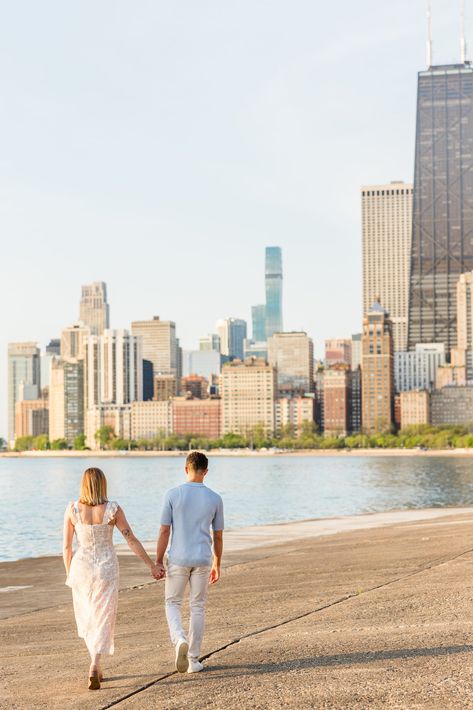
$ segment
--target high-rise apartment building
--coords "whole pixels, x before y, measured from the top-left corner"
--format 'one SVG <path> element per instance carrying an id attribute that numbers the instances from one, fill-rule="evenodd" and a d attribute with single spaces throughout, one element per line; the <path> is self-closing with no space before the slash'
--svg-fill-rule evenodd
<path id="1" fill-rule="evenodd" d="M 183 396 L 190 395 L 194 398 L 199 399 L 206 399 L 209 395 L 209 381 L 201 375 L 192 374 L 181 378 L 180 392 Z"/>
<path id="2" fill-rule="evenodd" d="M 363 312 L 365 316 L 372 305 L 377 300 L 389 312 L 393 327 L 394 349 L 404 351 L 407 347 L 409 282 L 412 224 L 412 209 L 413 187 L 400 181 L 387 184 L 365 186 L 361 188 L 362 208 L 363 291 Z"/>
<path id="3" fill-rule="evenodd" d="M 154 439 L 157 437 L 167 437 L 172 431 L 172 405 L 171 400 L 167 399 L 166 401 L 136 401 L 131 404 L 131 438 L 135 440 L 144 439 Z"/>
<path id="4" fill-rule="evenodd" d="M 141 337 L 143 357 L 143 400 L 150 400 L 153 396 L 153 377 L 159 374 L 174 375 L 178 384 L 182 369 L 181 354 L 178 340 L 176 336 L 176 326 L 174 321 L 162 321 L 159 316 L 155 316 L 150 320 L 132 322 L 131 327 L 132 336 Z"/>
<path id="5" fill-rule="evenodd" d="M 359 367 L 361 367 L 362 355 L 362 333 L 357 333 L 352 335 L 352 357 L 351 368 L 354 372 Z"/>
<path id="6" fill-rule="evenodd" d="M 400 352 L 394 352 L 394 372 L 395 392 L 402 392 L 412 390 L 431 390 L 435 386 L 437 369 L 445 364 L 446 360 L 445 351 L 445 347 L 443 343 L 433 344 L 417 344 L 414 351 Z"/>
<path id="7" fill-rule="evenodd" d="M 351 372 L 350 365 L 344 364 L 339 364 L 325 370 L 324 377 L 324 432 L 326 436 L 344 436 L 348 434 L 351 429 L 351 423 L 352 419 L 351 412 L 352 399 L 351 390 Z"/>
<path id="8" fill-rule="evenodd" d="M 456 346 L 452 351 L 452 361 L 454 364 L 465 368 L 465 380 L 469 382 L 473 382 L 473 272 L 461 274 L 457 282 L 457 341 Z"/>
<path id="9" fill-rule="evenodd" d="M 28 398 L 33 399 L 39 398 L 41 386 L 40 371 L 40 351 L 36 342 L 16 342 L 8 344 L 8 434 L 9 442 L 12 443 L 15 438 L 15 424 L 16 404 L 19 399 L 19 388 L 22 383 L 33 386 L 34 390 Z"/>
<path id="10" fill-rule="evenodd" d="M 92 335 L 102 335 L 105 329 L 110 329 L 109 305 L 107 301 L 107 290 L 105 282 L 95 282 L 91 284 L 82 286 L 82 294 L 80 304 L 80 311 L 79 320 L 89 328 Z"/>
<path id="11" fill-rule="evenodd" d="M 335 338 L 325 340 L 325 364 L 329 367 L 339 364 L 345 364 L 351 368 L 352 364 L 352 339 Z"/>
<path id="12" fill-rule="evenodd" d="M 220 388 L 222 400 L 222 434 L 231 432 L 250 436 L 255 427 L 262 426 L 269 434 L 275 431 L 275 402 L 277 387 L 275 369 L 263 360 L 252 359 L 244 362 L 236 361 L 227 363 L 223 366 L 220 381 Z"/>
<path id="13" fill-rule="evenodd" d="M 265 256 L 265 292 L 266 296 L 265 313 L 265 335 L 267 339 L 275 333 L 283 332 L 282 290 L 283 286 L 282 255 L 282 251 L 280 247 L 271 246 L 273 247 L 266 247 Z"/>
<path id="14" fill-rule="evenodd" d="M 61 334 L 60 347 L 60 355 L 63 360 L 68 361 L 76 361 L 84 358 L 84 339 L 91 334 L 90 329 L 82 323 L 80 322 L 63 329 Z"/>
<path id="15" fill-rule="evenodd" d="M 313 341 L 305 332 L 289 332 L 285 333 L 275 333 L 268 340 L 268 361 L 277 371 L 277 380 L 279 389 L 285 389 L 287 384 L 294 390 L 302 392 L 312 392 L 314 388 L 313 381 L 314 364 Z"/>
<path id="16" fill-rule="evenodd" d="M 106 330 L 102 336 L 88 336 L 84 342 L 84 407 L 85 411 L 95 406 L 111 404 L 116 405 L 126 405 L 136 400 L 141 400 L 143 391 L 142 378 L 142 343 L 141 338 L 133 336 L 126 330 Z"/>
<path id="17" fill-rule="evenodd" d="M 400 427 L 403 429 L 409 426 L 418 426 L 430 423 L 430 392 L 423 390 L 400 392 Z"/>
<path id="18" fill-rule="evenodd" d="M 247 324 L 245 320 L 234 318 L 228 318 L 218 321 L 216 326 L 217 332 L 220 338 L 220 349 L 221 354 L 232 359 L 236 359 L 243 360 L 244 356 L 244 342 L 247 336 Z"/>
<path id="19" fill-rule="evenodd" d="M 72 360 L 67 361 L 60 358 L 54 358 L 51 363 L 49 393 L 49 433 L 51 441 L 64 438 L 71 446 L 76 436 L 84 432 L 85 423 L 84 418 L 84 365 L 83 360 Z"/>
<path id="20" fill-rule="evenodd" d="M 371 433 L 389 430 L 393 424 L 394 384 L 393 342 L 392 325 L 388 314 L 379 303 L 375 303 L 366 315 L 363 322 L 362 351 L 362 423 L 364 432 Z"/>
<path id="21" fill-rule="evenodd" d="M 428 342 L 444 343 L 448 355 L 457 342 L 456 311 L 456 288 L 459 275 L 473 270 L 473 129 L 473 67 L 468 63 L 453 65 L 432 66 L 418 74 L 417 119 L 416 134 L 412 246 L 410 280 L 408 350 L 413 349 L 417 343 Z"/>

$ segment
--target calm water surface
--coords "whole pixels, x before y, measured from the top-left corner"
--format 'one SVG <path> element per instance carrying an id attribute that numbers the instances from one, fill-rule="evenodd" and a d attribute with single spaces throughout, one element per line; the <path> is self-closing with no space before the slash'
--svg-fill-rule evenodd
<path id="1" fill-rule="evenodd" d="M 221 457 L 212 459 L 207 484 L 221 494 L 224 500 L 227 528 L 312 518 L 404 509 L 473 504 L 473 459 L 379 457 L 299 457 L 279 456 L 265 458 Z M 183 457 L 91 459 L 0 459 L 0 560 L 10 560 L 41 555 L 61 554 L 63 513 L 67 502 L 78 497 L 80 479 L 84 468 L 94 465 L 102 467 L 108 478 L 110 499 L 119 501 L 135 531 L 142 540 L 154 539 L 158 528 L 161 501 L 165 490 L 183 481 Z"/>

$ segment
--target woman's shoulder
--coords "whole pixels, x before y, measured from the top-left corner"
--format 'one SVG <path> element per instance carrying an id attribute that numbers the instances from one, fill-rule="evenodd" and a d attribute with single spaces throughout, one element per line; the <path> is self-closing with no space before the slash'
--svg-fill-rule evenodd
<path id="1" fill-rule="evenodd" d="M 113 522 L 116 515 L 120 507 L 117 501 L 108 501 L 107 506 L 108 510 L 107 515 L 107 522 Z"/>

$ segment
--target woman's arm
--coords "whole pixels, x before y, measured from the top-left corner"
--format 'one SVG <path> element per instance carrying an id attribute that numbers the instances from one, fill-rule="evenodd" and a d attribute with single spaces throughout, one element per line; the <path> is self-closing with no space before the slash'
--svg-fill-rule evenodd
<path id="1" fill-rule="evenodd" d="M 63 538 L 63 559 L 66 572 L 67 576 L 69 574 L 70 566 L 72 558 L 72 546 L 74 531 L 74 526 L 71 519 L 70 514 L 70 506 L 67 506 L 64 517 Z"/>
<path id="2" fill-rule="evenodd" d="M 115 516 L 115 524 L 125 539 L 131 551 L 143 561 L 149 569 L 152 575 L 155 579 L 159 579 L 163 576 L 160 567 L 154 564 L 146 552 L 141 543 L 135 536 L 129 524 L 121 507 L 119 507 Z"/>

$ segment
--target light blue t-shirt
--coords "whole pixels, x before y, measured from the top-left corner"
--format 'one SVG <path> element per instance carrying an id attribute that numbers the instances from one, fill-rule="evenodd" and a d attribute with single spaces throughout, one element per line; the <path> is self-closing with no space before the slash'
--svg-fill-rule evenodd
<path id="1" fill-rule="evenodd" d="M 180 566 L 190 567 L 210 565 L 212 561 L 212 540 L 210 532 L 210 527 L 215 531 L 224 530 L 223 502 L 220 496 L 202 483 L 188 482 L 169 490 L 165 495 L 161 517 L 161 525 L 170 525 L 172 534 L 171 545 L 168 554 L 169 561 Z"/>

